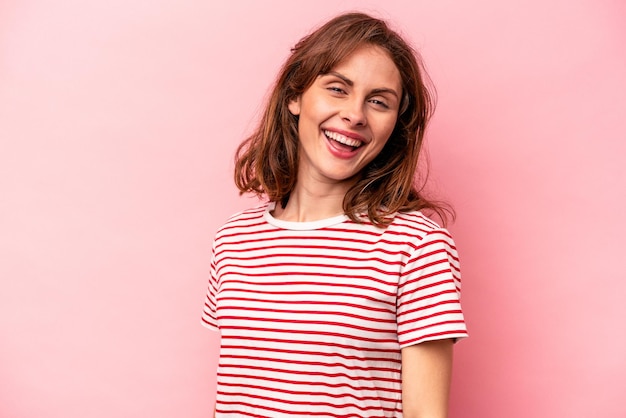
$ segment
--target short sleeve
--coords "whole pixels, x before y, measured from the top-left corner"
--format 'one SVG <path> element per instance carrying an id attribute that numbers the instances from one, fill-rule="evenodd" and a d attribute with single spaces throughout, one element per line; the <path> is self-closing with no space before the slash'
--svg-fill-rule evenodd
<path id="1" fill-rule="evenodd" d="M 459 261 L 457 251 L 452 238 L 447 230 L 440 228 L 431 231 L 419 242 L 402 270 L 398 286 L 397 309 L 398 340 L 401 348 L 427 341 L 451 338 L 455 340 L 468 336 L 460 301 L 461 281 Z"/>
<path id="2" fill-rule="evenodd" d="M 202 316 L 202 325 L 217 332 L 218 328 L 216 310 L 217 280 L 217 277 L 215 257 L 215 243 L 213 245 L 210 268 L 210 275 L 207 293 L 206 294 Z"/>

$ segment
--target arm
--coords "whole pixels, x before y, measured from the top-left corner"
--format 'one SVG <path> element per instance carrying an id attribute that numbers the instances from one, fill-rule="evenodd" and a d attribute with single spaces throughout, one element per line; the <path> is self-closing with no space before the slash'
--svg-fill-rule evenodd
<path id="1" fill-rule="evenodd" d="M 406 347 L 401 350 L 402 372 L 402 399 L 403 417 L 408 418 L 446 418 L 448 410 L 448 401 L 452 367 L 453 339 L 429 341 Z"/>

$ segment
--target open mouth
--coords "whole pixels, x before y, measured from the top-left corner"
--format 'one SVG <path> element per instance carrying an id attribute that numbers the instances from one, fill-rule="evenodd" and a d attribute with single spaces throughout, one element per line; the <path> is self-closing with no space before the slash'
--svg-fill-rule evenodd
<path id="1" fill-rule="evenodd" d="M 346 136 L 329 130 L 324 130 L 323 132 L 327 138 L 337 143 L 338 146 L 344 149 L 349 150 L 354 150 L 358 148 L 363 145 L 362 141 L 352 138 Z"/>

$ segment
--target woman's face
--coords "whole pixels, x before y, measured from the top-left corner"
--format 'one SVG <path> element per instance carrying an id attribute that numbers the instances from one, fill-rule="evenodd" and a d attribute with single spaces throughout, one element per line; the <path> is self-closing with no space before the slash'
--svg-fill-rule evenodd
<path id="1" fill-rule="evenodd" d="M 298 127 L 300 157 L 299 161 L 298 182 L 311 181 L 335 184 L 339 183 L 350 185 L 365 166 L 375 158 L 383 148 L 395 127 L 402 95 L 402 86 L 400 73 L 386 51 L 376 46 L 367 45 L 360 48 L 344 59 L 327 74 L 320 75 L 302 95 L 289 103 L 289 109 L 292 114 L 299 116 Z"/>

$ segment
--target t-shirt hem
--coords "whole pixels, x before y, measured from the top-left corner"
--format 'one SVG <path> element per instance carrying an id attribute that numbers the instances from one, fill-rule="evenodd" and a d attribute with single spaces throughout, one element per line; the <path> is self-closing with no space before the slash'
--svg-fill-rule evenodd
<path id="1" fill-rule="evenodd" d="M 424 337 L 424 338 L 415 339 L 404 343 L 399 344 L 400 349 L 426 342 L 431 341 L 435 341 L 448 339 L 452 339 L 455 344 L 459 341 L 469 337 L 468 333 L 459 332 L 461 333 L 454 333 L 438 335 Z"/>
<path id="2" fill-rule="evenodd" d="M 210 330 L 211 331 L 215 332 L 219 332 L 219 327 L 216 325 L 208 323 L 203 319 L 201 319 L 200 322 L 203 327 Z"/>

